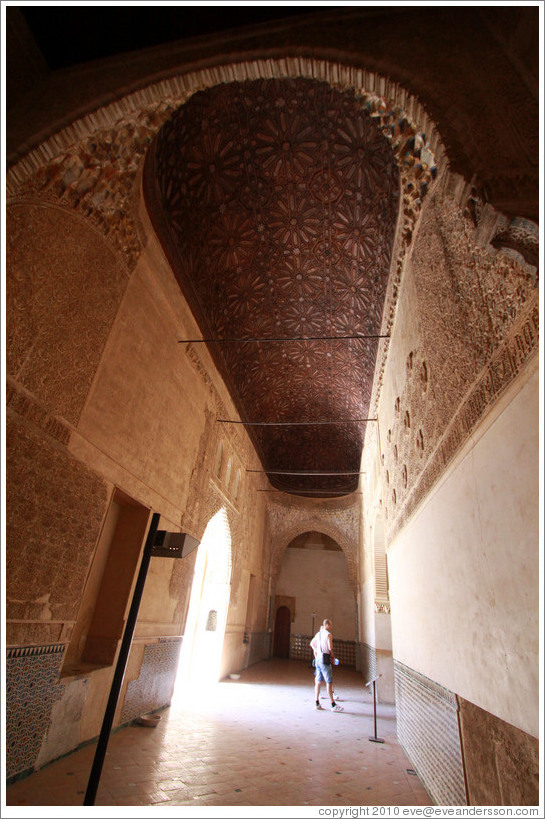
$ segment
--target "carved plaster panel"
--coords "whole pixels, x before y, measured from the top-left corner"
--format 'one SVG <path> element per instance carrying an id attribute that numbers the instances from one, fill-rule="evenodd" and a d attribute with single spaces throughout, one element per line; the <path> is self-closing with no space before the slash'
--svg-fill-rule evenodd
<path id="1" fill-rule="evenodd" d="M 104 127 L 91 130 L 87 137 L 60 150 L 17 187 L 16 198 L 51 202 L 74 210 L 86 218 L 108 238 L 121 256 L 129 270 L 133 268 L 142 248 L 142 239 L 138 222 L 135 218 L 138 190 L 136 185 L 138 169 L 156 131 L 172 111 L 168 102 L 149 106 Z"/>
<path id="2" fill-rule="evenodd" d="M 473 226 L 451 199 L 436 193 L 433 205 L 425 213 L 412 256 L 412 264 L 406 275 L 413 275 L 418 295 L 418 325 L 421 337 L 418 347 L 408 352 L 399 394 L 390 408 L 384 407 L 382 418 L 389 419 L 388 430 L 382 443 L 383 457 L 384 504 L 391 539 L 432 486 L 483 416 L 536 352 L 538 345 L 538 300 L 533 276 L 527 265 L 512 257 L 491 255 L 473 244 Z"/>

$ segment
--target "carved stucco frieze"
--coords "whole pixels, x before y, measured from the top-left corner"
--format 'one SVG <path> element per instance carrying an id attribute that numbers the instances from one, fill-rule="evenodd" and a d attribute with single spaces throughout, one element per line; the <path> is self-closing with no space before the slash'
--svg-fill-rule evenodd
<path id="1" fill-rule="evenodd" d="M 208 495 L 207 488 L 210 472 L 210 461 L 213 457 L 214 447 L 214 431 L 215 427 L 213 413 L 205 408 L 204 412 L 205 418 L 205 426 L 200 438 L 197 454 L 193 465 L 189 483 L 190 489 L 185 510 L 182 516 L 181 525 L 183 530 L 200 540 L 209 519 L 209 512 L 208 505 L 205 501 Z"/>
<path id="2" fill-rule="evenodd" d="M 214 411 L 206 410 L 206 435 L 200 440 L 199 459 L 200 490 L 204 489 L 204 481 L 217 481 L 216 491 L 224 494 L 225 502 L 238 511 L 237 501 L 245 463 L 249 463 L 251 459 L 251 445 L 240 429 L 240 425 L 219 423 L 219 419 L 227 419 L 230 414 L 220 396 L 211 376 L 195 346 L 189 343 L 186 347 L 186 355 L 205 385 L 212 399 Z M 214 461 L 221 441 L 225 451 L 225 462 L 231 460 L 231 479 L 228 487 L 222 487 L 221 483 L 226 477 L 222 469 L 222 475 L 214 475 Z M 200 493 L 192 492 L 193 504 L 199 504 Z M 185 513 L 195 518 L 195 510 Z M 195 475 L 195 467 L 192 474 Z"/>
<path id="3" fill-rule="evenodd" d="M 213 401 L 216 412 L 216 417 L 220 419 L 226 419 L 230 417 L 230 413 L 220 396 L 215 386 L 207 368 L 201 358 L 195 345 L 187 343 L 186 354 L 194 367 L 204 382 Z M 239 453 L 243 453 L 246 449 L 248 445 L 245 440 L 239 429 L 235 424 L 229 425 L 229 440 Z"/>
<path id="4" fill-rule="evenodd" d="M 413 277 L 418 295 L 418 323 L 420 338 L 418 347 L 408 352 L 399 392 L 390 408 L 383 408 L 382 417 L 389 424 L 382 434 L 383 468 L 383 498 L 390 541 L 426 495 L 483 416 L 538 349 L 538 305 L 534 277 L 526 264 L 516 258 L 500 254 L 494 255 L 473 244 L 473 221 L 450 199 L 437 191 L 433 208 L 426 211 L 415 245 L 408 274 Z"/>
<path id="5" fill-rule="evenodd" d="M 513 251 L 521 256 L 527 264 L 536 268 L 536 277 L 539 260 L 539 232 L 537 224 L 530 220 L 519 218 L 514 218 L 507 223 L 498 227 L 490 242 L 494 248 L 508 252 Z"/>
<path id="6" fill-rule="evenodd" d="M 130 211 L 130 198 L 135 195 L 134 181 L 137 168 L 149 142 L 173 111 L 197 91 L 219 83 L 266 77 L 303 77 L 321 80 L 341 89 L 355 89 L 373 116 L 378 116 L 398 158 L 403 182 L 403 210 L 392 259 L 389 290 L 384 310 L 383 333 L 389 333 L 393 322 L 404 259 L 411 240 L 422 202 L 421 194 L 425 194 L 430 184 L 429 169 L 423 178 L 421 163 L 404 150 L 405 145 L 396 122 L 407 121 L 414 124 L 414 136 L 426 135 L 424 146 L 439 164 L 445 153 L 436 128 L 418 102 L 403 88 L 384 77 L 356 67 L 319 59 L 287 57 L 281 60 L 259 59 L 205 69 L 165 79 L 107 105 L 70 124 L 29 153 L 7 171 L 7 197 L 19 197 L 24 193 L 40 197 L 65 198 L 67 206 L 82 208 L 114 238 L 131 267 L 140 250 L 138 231 Z M 388 341 L 379 344 L 375 385 L 372 406 L 376 411 L 388 349 Z M 129 150 L 119 148 L 128 135 Z M 443 178 L 451 177 L 444 162 Z M 458 175 L 452 174 L 453 184 L 457 184 Z"/>
<path id="7" fill-rule="evenodd" d="M 536 294 L 520 319 L 510 336 L 497 352 L 452 421 L 442 438 L 439 446 L 428 463 L 420 481 L 416 485 L 412 494 L 407 500 L 397 519 L 392 524 L 391 537 L 400 529 L 440 476 L 466 441 L 471 432 L 504 391 L 509 386 L 531 358 L 538 353 L 539 335 L 539 313 Z"/>
<path id="8" fill-rule="evenodd" d="M 6 408 L 10 411 L 15 413 L 34 426 L 41 429 L 48 436 L 66 446 L 70 438 L 71 430 L 63 420 L 50 414 L 44 407 L 39 404 L 35 397 L 29 394 L 21 387 L 8 379 L 6 390 Z"/>
<path id="9" fill-rule="evenodd" d="M 475 229 L 473 235 L 475 243 L 481 247 L 490 247 L 509 255 L 514 256 L 521 263 L 529 266 L 529 271 L 537 282 L 539 258 L 539 228 L 537 224 L 529 219 L 517 217 L 510 218 L 500 213 L 485 201 L 484 193 L 473 186 L 469 192 L 463 214 L 470 219 Z"/>
<path id="10" fill-rule="evenodd" d="M 225 417 L 227 413 L 225 406 L 219 395 L 217 390 L 207 369 L 193 344 L 189 343 L 186 347 L 186 355 L 206 386 L 208 391 L 211 396 L 217 413 L 219 417 Z"/>

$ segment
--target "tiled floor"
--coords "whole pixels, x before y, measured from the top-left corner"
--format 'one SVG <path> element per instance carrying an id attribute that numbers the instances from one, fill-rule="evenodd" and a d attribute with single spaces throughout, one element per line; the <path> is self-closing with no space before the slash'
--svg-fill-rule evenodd
<path id="1" fill-rule="evenodd" d="M 176 696 L 170 708 L 161 712 L 162 718 L 157 727 L 128 726 L 111 734 L 95 804 L 99 806 L 332 806 L 433 805 L 396 738 L 395 714 L 392 706 L 377 705 L 377 735 L 386 741 L 382 744 L 368 741 L 374 734 L 372 695 L 356 671 L 341 667 L 335 670 L 335 687 L 345 711 L 333 714 L 326 699 L 321 700 L 325 710 L 314 711 L 312 667 L 302 661 L 270 660 L 246 669 L 237 681 L 229 680 L 213 685 L 200 700 L 194 687 Z M 6 806 L 82 806 L 95 751 L 94 742 L 6 788 Z"/>

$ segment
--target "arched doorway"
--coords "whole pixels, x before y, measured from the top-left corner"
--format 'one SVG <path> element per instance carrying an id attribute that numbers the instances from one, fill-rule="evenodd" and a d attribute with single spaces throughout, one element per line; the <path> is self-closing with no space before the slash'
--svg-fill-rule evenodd
<path id="1" fill-rule="evenodd" d="M 274 633 L 273 656 L 286 659 L 289 658 L 290 636 L 291 618 L 290 609 L 286 606 L 280 606 L 276 612 Z"/>
<path id="2" fill-rule="evenodd" d="M 230 567 L 231 539 L 229 523 L 225 509 L 220 509 L 211 519 L 207 526 L 198 551 L 177 677 L 177 688 L 178 692 L 185 684 L 196 683 L 201 686 L 218 681 L 224 640 L 230 594 Z"/>

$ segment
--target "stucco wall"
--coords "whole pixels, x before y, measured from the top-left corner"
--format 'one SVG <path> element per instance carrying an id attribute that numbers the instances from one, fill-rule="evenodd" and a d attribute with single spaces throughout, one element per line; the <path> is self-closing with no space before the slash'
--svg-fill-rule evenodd
<path id="1" fill-rule="evenodd" d="M 48 98 L 43 87 L 30 119 L 26 103 L 10 121 L 10 155 L 22 155 L 28 147 L 70 121 L 67 93 L 82 112 L 88 86 L 91 110 L 114 99 L 105 117 L 92 116 L 81 132 L 69 130 L 54 150 L 36 153 L 27 173 L 40 171 L 24 190 L 12 184 L 9 195 L 23 196 L 11 209 L 8 363 L 10 442 L 13 446 L 9 504 L 10 643 L 56 643 L 68 639 L 109 492 L 115 483 L 144 504 L 160 509 L 165 520 L 199 534 L 214 510 L 209 504 L 207 459 L 213 456 L 215 401 L 222 388 L 203 355 L 177 344 L 187 316 L 169 272 L 153 252 L 133 267 L 141 251 L 131 214 L 135 168 L 165 109 L 158 105 L 179 104 L 180 96 L 169 99 L 161 83 L 159 96 L 136 98 L 135 136 L 120 153 L 116 136 L 134 110 L 118 104 L 112 82 L 129 89 L 126 60 L 118 73 L 103 65 L 104 85 L 88 69 L 52 85 L 57 92 Z M 394 646 L 400 658 L 484 707 L 535 732 L 536 644 L 530 637 L 537 609 L 535 545 L 535 490 L 536 418 L 518 400 L 502 426 L 516 436 L 493 430 L 456 464 L 391 546 L 392 597 L 399 610 Z M 393 434 L 385 461 L 401 502 L 424 451 L 429 451 L 450 419 L 449 411 L 436 418 L 438 400 L 461 400 L 468 386 L 464 376 L 449 384 L 454 330 L 462 341 L 457 375 L 467 374 L 467 310 L 451 325 L 444 290 L 435 285 L 443 246 L 423 231 L 412 294 L 405 305 L 411 331 L 399 356 L 393 341 L 389 357 L 402 368 L 385 385 L 384 398 L 390 406 Z M 527 127 L 536 101 L 520 94 L 521 80 L 494 51 L 486 62 L 503 101 L 506 91 L 521 103 L 510 110 L 511 122 L 526 122 L 525 128 L 505 128 L 506 106 L 497 106 L 498 128 L 471 99 L 466 106 L 483 136 L 466 177 L 494 160 L 507 169 L 507 201 L 524 203 L 526 194 L 521 177 L 512 187 L 513 162 L 523 158 L 527 169 L 536 128 Z M 225 670 L 239 670 L 248 571 L 262 583 L 268 569 L 262 553 L 263 500 L 244 484 L 233 517 L 232 605 Z M 414 42 L 426 42 L 439 59 L 419 65 L 422 81 L 410 85 L 419 93 L 434 79 L 427 98 L 453 111 L 449 144 L 467 146 L 465 135 L 477 133 L 459 106 L 468 98 L 463 74 L 444 64 L 443 53 L 417 26 L 412 42 L 401 19 L 401 42 L 413 67 Z M 151 573 L 149 588 L 166 595 L 167 605 L 161 611 L 148 594 L 143 601 L 139 636 L 177 632 L 182 625 L 190 579 L 181 562 Z M 52 754 L 58 728 L 70 712 L 72 727 L 79 719 L 80 739 L 92 736 L 104 707 L 110 672 L 94 671 L 86 695 L 79 683 L 65 693 L 54 713 L 44 760 Z M 469 273 L 455 282 L 456 298 L 473 309 L 473 267 L 454 253 L 463 233 L 453 218 L 441 227 L 454 272 Z M 424 442 L 408 460 L 410 480 L 403 486 L 404 452 L 414 441 L 392 409 L 398 396 L 410 410 L 414 433 L 421 418 Z M 515 282 L 522 302 L 528 287 L 502 262 L 481 292 L 495 294 L 512 309 L 513 294 L 502 295 L 506 283 Z M 106 158 L 97 185 L 80 199 L 77 186 L 89 184 L 87 136 L 97 141 Z M 423 390 L 417 377 L 430 354 L 435 389 L 416 401 L 412 393 Z M 257 466 L 246 442 L 223 430 L 229 444 L 247 466 Z M 428 323 L 422 356 L 412 307 L 420 300 Z M 266 595 L 262 593 L 254 628 L 264 628 Z M 346 25 L 336 24 L 336 42 L 346 47 Z M 456 82 L 454 95 L 444 95 L 445 72 Z M 285 54 L 285 32 L 278 32 L 276 53 Z M 379 57 L 388 50 L 384 37 L 374 37 Z M 403 369 L 413 346 L 417 352 L 406 379 Z M 137 653 L 129 673 L 137 677 L 143 654 Z M 173 74 L 183 62 L 177 50 L 170 57 Z M 328 522 L 340 511 L 329 509 L 315 514 Z M 52 684 L 43 700 L 50 706 L 58 686 Z M 205 44 L 197 55 L 218 63 Z M 64 531 L 49 529 L 60 513 Z M 335 635 L 340 637 L 338 613 L 333 612 Z M 530 195 L 534 200 L 535 169 L 530 178 Z M 514 456 L 516 469 L 500 470 Z M 226 79 L 221 70 L 205 83 Z M 142 76 L 152 68 L 144 54 Z M 42 175 L 46 155 L 55 159 Z M 32 766 L 35 756 L 24 756 L 24 766 Z M 401 458 L 392 460 L 396 439 Z M 269 49 L 270 32 L 261 35 Z M 428 70 L 442 63 L 443 73 Z M 384 504 L 395 510 L 385 492 Z M 525 454 L 516 448 L 526 441 Z"/>
<path id="2" fill-rule="evenodd" d="M 234 611 L 245 610 L 247 586 L 240 583 L 244 572 L 257 576 L 259 594 L 263 597 L 262 525 L 264 501 L 254 493 L 245 468 L 259 465 L 245 432 L 215 424 L 215 416 L 233 417 L 235 409 L 205 350 L 178 343 L 181 338 L 195 335 L 195 325 L 168 264 L 151 232 L 135 269 L 130 273 L 111 244 L 79 216 L 54 206 L 18 201 L 10 207 L 10 248 L 8 400 L 10 454 L 9 469 L 9 537 L 7 559 L 10 587 L 7 630 L 9 646 L 31 646 L 14 660 L 20 691 L 35 685 L 29 674 L 44 655 L 62 669 L 75 624 L 81 622 L 83 591 L 98 582 L 92 578 L 94 554 L 114 486 L 133 504 L 161 513 L 160 528 L 188 531 L 199 539 L 209 520 L 222 504 L 228 509 L 235 541 L 230 579 Z M 98 734 L 114 667 L 63 676 L 60 684 L 47 679 L 40 688 L 39 706 L 26 718 L 34 736 L 31 752 L 20 753 L 27 740 L 17 728 L 9 738 L 15 753 L 9 776 L 42 764 Z M 167 703 L 175 665 L 153 665 L 172 678 L 161 687 L 159 703 L 150 663 L 144 665 L 147 648 L 162 638 L 177 639 L 183 634 L 194 565 L 192 556 L 182 560 L 152 559 L 116 718 L 121 719 L 125 693 L 138 689 L 139 707 L 151 709 Z M 225 652 L 226 671 L 240 668 L 243 622 L 235 649 Z M 213 499 L 209 488 L 220 438 L 225 452 Z M 265 629 L 266 598 L 256 602 L 255 628 Z M 18 726 L 21 714 L 17 710 L 11 724 Z M 141 213 L 142 235 L 149 226 Z M 240 475 L 236 498 L 233 489 L 236 476 Z M 251 503 L 254 515 L 241 513 Z"/>
<path id="3" fill-rule="evenodd" d="M 360 622 L 360 630 L 359 639 L 363 642 L 371 646 L 375 646 L 376 642 L 376 628 L 374 608 L 374 599 L 375 595 L 374 578 L 370 578 L 363 586 L 360 596 L 360 606 L 359 610 Z"/>
<path id="4" fill-rule="evenodd" d="M 538 729 L 538 639 L 536 614 L 539 604 L 538 573 L 538 372 L 535 364 L 491 412 L 428 498 L 390 546 L 388 556 L 392 609 L 393 646 L 395 659 L 433 679 L 483 709 L 535 736 Z"/>
<path id="5" fill-rule="evenodd" d="M 355 604 L 354 595 L 349 582 L 345 555 L 341 552 L 311 549 L 287 548 L 284 553 L 276 589 L 277 595 L 296 597 L 296 614 L 291 626 L 291 633 L 307 635 L 312 633 L 312 612 L 316 612 L 315 625 L 317 630 L 325 617 L 333 621 L 333 637 L 342 640 L 355 640 Z"/>

